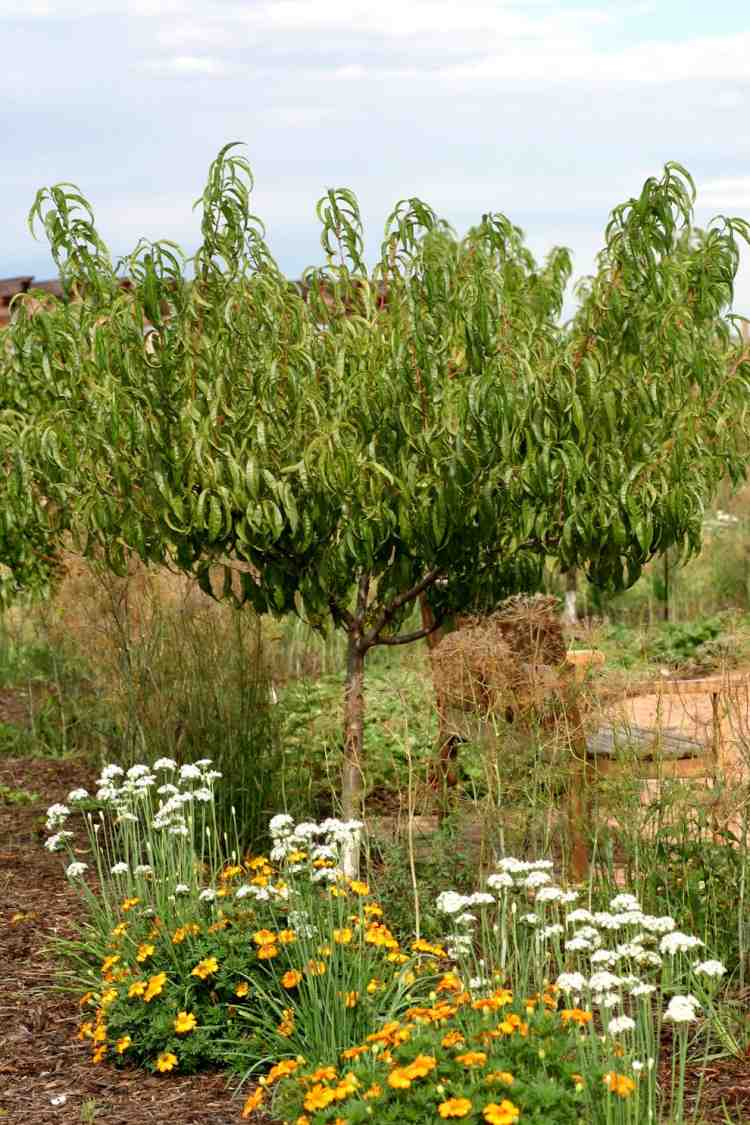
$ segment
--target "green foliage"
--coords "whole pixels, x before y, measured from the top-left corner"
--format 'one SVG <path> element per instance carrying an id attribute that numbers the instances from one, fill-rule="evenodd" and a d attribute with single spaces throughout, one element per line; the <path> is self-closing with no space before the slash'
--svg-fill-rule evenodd
<path id="1" fill-rule="evenodd" d="M 711 645 L 723 634 L 725 622 L 719 617 L 701 619 L 693 622 L 677 623 L 667 623 L 654 638 L 649 641 L 647 652 L 651 658 L 667 664 L 678 666 L 690 662 L 716 661 L 715 646 Z"/>
<path id="2" fill-rule="evenodd" d="M 0 804 L 16 805 L 31 804 L 39 800 L 39 794 L 35 793 L 23 788 L 14 788 L 4 784 L 0 784 Z"/>

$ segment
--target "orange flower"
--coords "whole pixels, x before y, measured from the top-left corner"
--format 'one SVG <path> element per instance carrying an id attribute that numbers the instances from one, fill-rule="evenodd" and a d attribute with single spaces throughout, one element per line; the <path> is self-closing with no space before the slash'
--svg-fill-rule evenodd
<path id="1" fill-rule="evenodd" d="M 279 952 L 277 945 L 262 945 L 257 952 L 258 959 L 271 959 L 277 956 Z"/>
<path id="2" fill-rule="evenodd" d="M 443 1047 L 448 1048 L 455 1046 L 464 1042 L 464 1037 L 458 1030 L 454 1030 L 449 1032 L 442 1038 L 441 1042 Z"/>
<path id="3" fill-rule="evenodd" d="M 132 1042 L 130 1035 L 125 1035 L 116 1040 L 115 1048 L 117 1053 L 121 1054 L 131 1046 Z"/>
<path id="4" fill-rule="evenodd" d="M 128 988 L 128 998 L 135 998 L 141 996 L 145 993 L 147 987 L 146 982 L 142 980 L 137 980 Z"/>
<path id="5" fill-rule="evenodd" d="M 326 971 L 326 963 L 321 960 L 309 960 L 305 967 L 308 974 L 312 976 L 318 976 L 323 975 Z"/>
<path id="6" fill-rule="evenodd" d="M 300 1064 L 297 1060 L 289 1059 L 284 1059 L 273 1066 L 263 1081 L 264 1086 L 271 1085 L 278 1080 L 291 1074 L 298 1068 Z"/>
<path id="7" fill-rule="evenodd" d="M 382 1087 L 376 1083 L 373 1083 L 363 1094 L 362 1096 L 364 1100 L 371 1100 L 380 1097 L 382 1093 Z"/>
<path id="8" fill-rule="evenodd" d="M 300 971 L 291 969 L 286 971 L 281 978 L 281 983 L 284 988 L 291 989 L 296 987 L 302 979 L 303 974 Z"/>
<path id="9" fill-rule="evenodd" d="M 141 962 L 145 961 L 149 957 L 153 955 L 155 951 L 155 946 L 151 943 L 144 942 L 140 944 L 135 956 L 136 961 Z"/>
<path id="10" fill-rule="evenodd" d="M 150 1002 L 154 997 L 160 995 L 163 989 L 167 979 L 165 972 L 160 972 L 149 979 L 148 984 L 143 994 L 143 998 L 146 1003 Z"/>
<path id="11" fill-rule="evenodd" d="M 243 1119 L 247 1118 L 260 1106 L 264 1099 L 264 1093 L 263 1089 L 259 1087 L 247 1098 L 243 1108 L 241 1116 Z"/>
<path id="12" fill-rule="evenodd" d="M 352 939 L 352 930 L 349 928 L 342 928 L 340 929 L 334 929 L 332 932 L 333 940 L 338 944 L 349 944 Z"/>
<path id="13" fill-rule="evenodd" d="M 284 1037 L 288 1037 L 294 1032 L 294 1012 L 290 1009 L 284 1009 L 281 1022 L 278 1026 L 278 1033 Z"/>
<path id="14" fill-rule="evenodd" d="M 215 957 L 211 956 L 201 960 L 191 971 L 191 974 L 203 980 L 214 973 L 218 971 L 218 962 Z"/>
<path id="15" fill-rule="evenodd" d="M 388 1077 L 388 1085 L 395 1089 L 406 1089 L 410 1087 L 412 1079 L 408 1073 L 407 1068 L 395 1067 L 390 1073 Z"/>
<path id="16" fill-rule="evenodd" d="M 274 932 L 267 929 L 263 929 L 253 934 L 253 940 L 258 946 L 273 945 L 276 943 L 276 935 Z"/>
<path id="17" fill-rule="evenodd" d="M 437 1066 L 435 1057 L 424 1055 L 418 1055 L 405 1069 L 410 1079 L 425 1077 Z"/>
<path id="18" fill-rule="evenodd" d="M 247 981 L 240 981 L 235 988 L 235 995 L 240 998 L 242 998 L 248 995 L 250 990 L 250 987 Z"/>
<path id="19" fill-rule="evenodd" d="M 333 1090 L 318 1083 L 311 1088 L 305 1096 L 303 1104 L 305 1109 L 311 1112 L 324 1109 L 335 1100 L 335 1094 Z"/>
<path id="20" fill-rule="evenodd" d="M 622 1098 L 628 1098 L 635 1088 L 635 1083 L 630 1077 L 611 1071 L 603 1076 L 603 1081 L 608 1090 L 613 1093 Z"/>
<path id="21" fill-rule="evenodd" d="M 128 912 L 141 901 L 137 896 L 132 898 L 127 898 L 121 903 L 120 908 L 123 912 Z"/>
<path id="22" fill-rule="evenodd" d="M 360 1046 L 354 1046 L 346 1049 L 341 1052 L 341 1058 L 345 1060 L 350 1060 L 356 1058 L 365 1053 L 370 1049 L 367 1045 L 362 1045 Z"/>
<path id="23" fill-rule="evenodd" d="M 496 1072 L 492 1072 L 486 1076 L 485 1081 L 488 1084 L 499 1083 L 510 1087 L 514 1081 L 514 1077 L 511 1072 L 498 1071 Z"/>
<path id="24" fill-rule="evenodd" d="M 296 941 L 296 935 L 293 930 L 287 929 L 279 932 L 277 936 L 278 942 L 283 945 L 290 944 Z"/>
<path id="25" fill-rule="evenodd" d="M 441 1118 L 459 1118 L 466 1117 L 472 1110 L 472 1104 L 469 1099 L 461 1097 L 459 1098 L 453 1097 L 441 1103 L 438 1107 L 438 1112 Z"/>
<path id="26" fill-rule="evenodd" d="M 343 994 L 344 997 L 345 1007 L 349 1009 L 356 1007 L 359 999 L 359 993 L 356 991 L 349 991 Z"/>
<path id="27" fill-rule="evenodd" d="M 579 1025 L 590 1023 L 593 1017 L 591 1012 L 582 1010 L 579 1008 L 572 1009 L 563 1009 L 560 1013 L 560 1017 L 563 1023 L 573 1022 Z"/>
<path id="28" fill-rule="evenodd" d="M 485 1121 L 490 1125 L 512 1125 L 519 1120 L 520 1112 L 518 1108 L 511 1102 L 504 1098 L 501 1103 L 491 1103 L 484 1107 L 483 1114 Z"/>
<path id="29" fill-rule="evenodd" d="M 469 1051 L 461 1055 L 456 1055 L 456 1060 L 468 1068 L 483 1066 L 487 1060 L 487 1056 L 485 1052 L 477 1051 Z"/>
<path id="30" fill-rule="evenodd" d="M 102 975 L 108 973 L 112 968 L 116 964 L 120 961 L 119 955 L 109 955 L 102 961 L 101 970 Z"/>

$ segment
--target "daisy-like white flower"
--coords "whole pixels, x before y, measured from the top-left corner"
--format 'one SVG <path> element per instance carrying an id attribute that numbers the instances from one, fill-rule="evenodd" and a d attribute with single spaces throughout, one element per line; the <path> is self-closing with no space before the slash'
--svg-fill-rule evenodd
<path id="1" fill-rule="evenodd" d="M 585 922 L 589 923 L 593 922 L 593 914 L 588 909 L 582 908 L 577 908 L 567 914 L 566 919 L 566 924 L 575 924 L 581 922 Z"/>
<path id="2" fill-rule="evenodd" d="M 541 870 L 532 870 L 523 881 L 523 886 L 529 889 L 535 889 L 551 882 L 551 877 L 547 871 Z"/>
<path id="3" fill-rule="evenodd" d="M 277 814 L 269 821 L 269 828 L 271 835 L 275 837 L 280 836 L 285 836 L 291 834 L 294 824 L 293 818 L 287 814 Z"/>
<path id="4" fill-rule="evenodd" d="M 645 915 L 640 923 L 644 929 L 651 933 L 660 934 L 665 934 L 675 930 L 676 926 L 675 920 L 669 916 L 654 917 L 654 916 Z"/>
<path id="5" fill-rule="evenodd" d="M 606 992 L 614 989 L 620 986 L 621 982 L 621 978 L 605 970 L 592 974 L 588 983 L 590 989 L 594 992 Z"/>
<path id="6" fill-rule="evenodd" d="M 689 994 L 687 995 L 676 995 L 671 998 L 663 1017 L 664 1020 L 676 1023 L 682 1023 L 693 1022 L 697 1019 L 696 1012 L 701 1006 L 695 997 Z"/>
<path id="7" fill-rule="evenodd" d="M 74 834 L 73 832 L 62 830 L 51 836 L 46 840 L 44 845 L 45 849 L 52 852 L 60 850 L 65 840 L 68 839 L 73 838 Z"/>
<path id="8" fill-rule="evenodd" d="M 535 901 L 538 903 L 543 902 L 552 902 L 561 900 L 563 896 L 561 888 L 551 885 L 541 887 L 537 893 Z"/>
<path id="9" fill-rule="evenodd" d="M 67 800 L 73 802 L 84 800 L 88 798 L 90 793 L 83 787 L 71 790 L 68 795 Z"/>
<path id="10" fill-rule="evenodd" d="M 630 994 L 633 997 L 642 997 L 652 995 L 656 990 L 656 986 L 645 982 L 640 982 L 631 987 Z"/>
<path id="11" fill-rule="evenodd" d="M 436 898 L 436 907 L 439 912 L 451 915 L 463 910 L 470 903 L 468 898 L 453 891 L 444 891 Z"/>
<path id="12" fill-rule="evenodd" d="M 565 947 L 566 951 L 575 952 L 584 952 L 592 949 L 592 943 L 585 939 L 580 937 L 575 937 L 565 941 Z"/>
<path id="13" fill-rule="evenodd" d="M 65 873 L 68 878 L 80 878 L 88 868 L 87 863 L 77 861 L 70 863 L 66 869 Z"/>
<path id="14" fill-rule="evenodd" d="M 505 872 L 491 874 L 486 880 L 487 886 L 495 890 L 507 889 L 514 887 L 514 881 L 511 875 Z"/>
<path id="15" fill-rule="evenodd" d="M 129 873 L 129 866 L 127 862 L 121 861 L 112 866 L 109 872 L 113 875 L 124 875 Z"/>
<path id="16" fill-rule="evenodd" d="M 180 766 L 179 776 L 181 781 L 192 780 L 200 780 L 202 775 L 200 769 L 197 765 L 190 763 Z"/>
<path id="17" fill-rule="evenodd" d="M 54 803 L 47 808 L 47 822 L 46 826 L 48 831 L 62 826 L 69 815 L 71 810 L 65 804 L 59 803 Z"/>
<path id="18" fill-rule="evenodd" d="M 200 893 L 198 897 L 200 901 L 213 902 L 216 898 L 216 891 L 211 888 L 204 888 Z"/>
<path id="19" fill-rule="evenodd" d="M 153 767 L 154 770 L 173 770 L 177 768 L 177 763 L 172 759 L 168 757 L 161 757 L 155 761 Z"/>

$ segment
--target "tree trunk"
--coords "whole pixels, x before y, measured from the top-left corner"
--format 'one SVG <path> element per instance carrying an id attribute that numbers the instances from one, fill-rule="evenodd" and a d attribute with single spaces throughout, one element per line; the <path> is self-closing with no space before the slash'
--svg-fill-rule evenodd
<path id="1" fill-rule="evenodd" d="M 362 815 L 363 785 L 363 774 L 362 770 L 364 727 L 364 666 L 366 649 L 362 648 L 359 632 L 353 630 L 348 632 L 348 645 L 344 708 L 344 756 L 341 797 L 342 801 L 342 813 L 345 820 L 360 819 Z M 359 847 L 355 844 L 345 847 L 342 859 L 344 873 L 351 878 L 357 878 L 359 871 Z"/>
<path id="2" fill-rule="evenodd" d="M 563 614 L 563 622 L 570 626 L 575 626 L 577 622 L 577 568 L 572 567 L 565 572 L 565 606 Z"/>

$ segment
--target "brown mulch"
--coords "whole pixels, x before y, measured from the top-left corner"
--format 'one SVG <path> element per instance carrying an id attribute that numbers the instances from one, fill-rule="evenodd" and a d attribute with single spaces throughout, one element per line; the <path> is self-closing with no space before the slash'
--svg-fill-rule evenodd
<path id="1" fill-rule="evenodd" d="M 44 948 L 52 936 L 73 936 L 80 902 L 65 880 L 59 856 L 43 850 L 45 810 L 54 801 L 63 801 L 70 789 L 82 785 L 90 788 L 94 775 L 79 761 L 0 757 L 0 784 L 37 793 L 41 800 L 25 804 L 0 803 L 0 965 L 3 969 L 0 996 L 0 1125 L 80 1125 L 91 1121 L 98 1125 L 226 1125 L 239 1123 L 244 1098 L 233 1097 L 224 1074 L 160 1077 L 141 1070 L 120 1070 L 91 1064 L 87 1048 L 76 1037 L 79 1015 L 76 999 L 54 990 L 55 966 Z"/>

